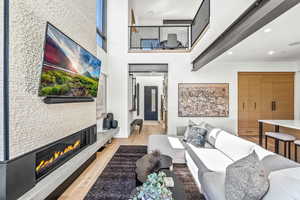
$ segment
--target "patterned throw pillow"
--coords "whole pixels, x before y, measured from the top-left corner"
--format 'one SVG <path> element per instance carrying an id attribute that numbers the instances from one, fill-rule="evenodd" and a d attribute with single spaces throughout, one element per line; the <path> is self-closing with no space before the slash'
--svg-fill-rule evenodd
<path id="1" fill-rule="evenodd" d="M 261 200 L 268 191 L 269 187 L 269 181 L 267 175 L 263 166 L 255 152 L 254 152 L 249 155 L 239 160 L 228 166 L 226 170 L 225 187 L 225 194 L 227 200 Z"/>
<path id="2" fill-rule="evenodd" d="M 196 123 L 191 120 L 188 121 L 188 126 L 186 128 L 184 135 L 184 140 L 186 141 L 188 138 L 190 131 L 191 128 L 195 126 L 200 127 L 201 127 L 206 123 L 204 122 Z"/>
<path id="3" fill-rule="evenodd" d="M 186 141 L 186 142 L 191 144 L 195 146 L 196 147 L 204 147 L 206 139 L 205 140 L 206 133 L 207 135 L 207 130 L 203 128 L 195 126 L 194 126 L 190 128 L 189 131 Z"/>

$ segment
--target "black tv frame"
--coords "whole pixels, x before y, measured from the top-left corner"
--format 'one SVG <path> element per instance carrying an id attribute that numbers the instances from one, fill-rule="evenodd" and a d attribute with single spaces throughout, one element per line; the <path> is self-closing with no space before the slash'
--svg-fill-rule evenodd
<path id="1" fill-rule="evenodd" d="M 91 102 L 93 102 L 96 97 L 82 96 L 61 96 L 57 95 L 45 96 L 40 96 L 39 94 L 39 97 L 44 97 L 43 102 L 47 104 L 51 104 L 70 103 Z M 85 48 L 72 39 L 62 31 L 48 21 L 47 20 L 46 24 L 44 40 L 43 53 L 43 61 L 42 65 L 44 64 L 45 48 L 46 43 L 47 39 L 47 33 L 48 27 L 49 25 L 55 28 L 56 29 L 73 42 L 79 46 L 83 49 L 88 52 L 93 56 L 98 59 L 97 57 Z M 40 85 L 41 83 L 41 75 L 40 77 Z M 100 70 L 100 74 L 101 76 L 101 72 Z M 98 82 L 98 86 L 99 88 L 99 84 Z M 42 74 L 42 69 L 41 72 Z"/>

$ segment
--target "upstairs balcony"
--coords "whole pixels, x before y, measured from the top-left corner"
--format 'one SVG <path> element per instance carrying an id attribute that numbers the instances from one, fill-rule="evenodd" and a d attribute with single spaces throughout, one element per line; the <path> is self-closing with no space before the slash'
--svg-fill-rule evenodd
<path id="1" fill-rule="evenodd" d="M 190 33 L 190 26 L 186 25 L 182 25 L 178 26 L 129 26 L 129 52 L 189 52 L 191 46 Z"/>

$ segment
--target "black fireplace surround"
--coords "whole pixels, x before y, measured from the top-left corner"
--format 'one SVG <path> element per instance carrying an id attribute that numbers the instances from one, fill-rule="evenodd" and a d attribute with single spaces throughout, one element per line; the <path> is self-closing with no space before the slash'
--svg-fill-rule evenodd
<path id="1" fill-rule="evenodd" d="M 97 138 L 97 130 L 96 125 L 94 125 L 69 136 L 61 139 L 45 146 L 25 154 L 21 156 L 5 162 L 0 162 L 0 199 L 9 200 L 17 199 L 29 190 L 34 187 L 37 182 L 44 178 L 59 167 L 61 166 L 84 149 L 90 145 L 96 142 Z"/>

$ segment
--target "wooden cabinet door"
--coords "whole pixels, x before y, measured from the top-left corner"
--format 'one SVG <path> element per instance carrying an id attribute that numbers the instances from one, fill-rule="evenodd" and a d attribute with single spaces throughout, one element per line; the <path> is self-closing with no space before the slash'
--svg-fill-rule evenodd
<path id="1" fill-rule="evenodd" d="M 239 135 L 247 135 L 246 132 L 248 128 L 248 95 L 248 87 L 249 89 L 248 82 L 248 78 L 247 76 L 243 76 L 239 74 L 238 79 L 238 127 Z"/>
<path id="2" fill-rule="evenodd" d="M 262 93 L 261 100 L 261 107 L 260 111 L 262 116 L 262 119 L 267 120 L 271 120 L 272 118 L 272 110 L 273 92 L 273 81 L 274 77 L 272 76 L 267 75 L 263 75 L 261 81 L 261 95 Z"/>
<path id="3" fill-rule="evenodd" d="M 260 119 L 261 99 L 261 89 L 260 91 L 261 85 L 261 76 L 256 74 L 251 75 L 251 73 L 248 79 L 248 126 L 247 135 L 258 135 L 258 127 L 259 129 L 258 120 Z"/>
<path id="4" fill-rule="evenodd" d="M 257 135 L 258 133 L 258 124 L 257 122 L 260 117 L 260 81 L 261 77 L 251 73 L 239 73 L 238 91 L 239 105 L 239 118 L 238 123 L 239 131 L 239 135 Z"/>
<path id="5" fill-rule="evenodd" d="M 272 114 L 273 115 L 273 119 L 277 119 L 288 120 L 294 119 L 294 74 L 292 73 L 285 73 L 273 79 L 273 96 L 274 106 Z"/>

